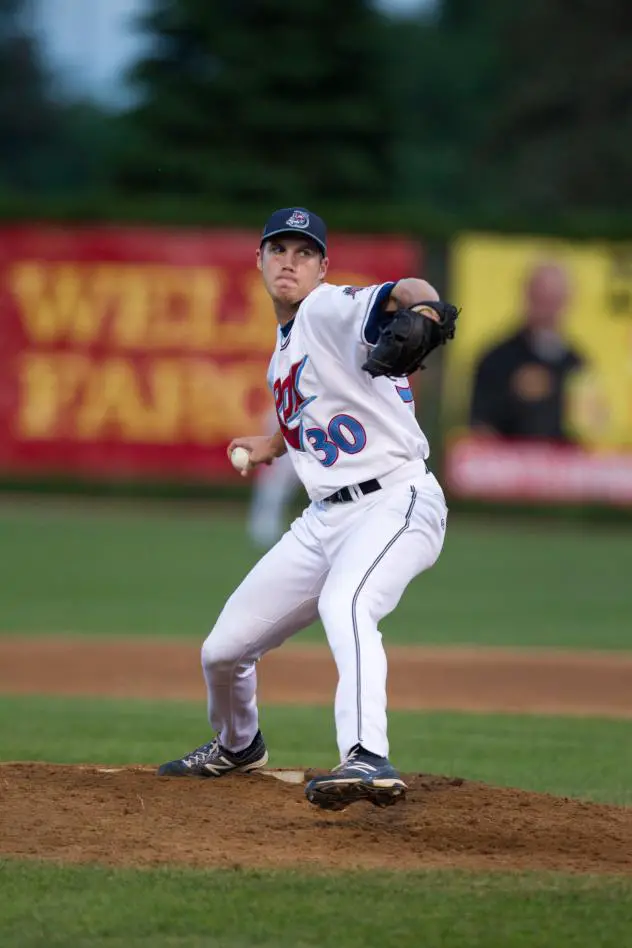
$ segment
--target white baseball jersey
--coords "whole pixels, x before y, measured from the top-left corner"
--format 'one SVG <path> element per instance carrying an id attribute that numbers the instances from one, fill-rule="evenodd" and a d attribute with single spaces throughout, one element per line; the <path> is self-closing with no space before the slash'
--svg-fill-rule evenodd
<path id="1" fill-rule="evenodd" d="M 382 306 L 395 284 L 385 284 L 363 288 L 323 284 L 312 291 L 301 304 L 292 322 L 278 330 L 277 344 L 270 364 L 268 380 L 274 396 L 278 419 L 294 467 L 312 501 L 322 500 L 342 487 L 385 476 L 405 462 L 428 458 L 428 443 L 415 418 L 413 398 L 408 379 L 373 378 L 361 368 L 370 346 L 376 343 Z"/>

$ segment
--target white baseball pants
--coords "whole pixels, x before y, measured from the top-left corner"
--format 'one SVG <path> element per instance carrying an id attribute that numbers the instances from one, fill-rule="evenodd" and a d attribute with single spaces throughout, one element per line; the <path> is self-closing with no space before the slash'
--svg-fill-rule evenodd
<path id="1" fill-rule="evenodd" d="M 383 489 L 346 503 L 312 503 L 279 542 L 259 561 L 228 600 L 202 648 L 202 664 L 208 692 L 209 720 L 222 745 L 235 752 L 247 748 L 258 730 L 255 660 L 316 620 L 320 615 L 337 668 L 339 677 L 335 700 L 335 723 L 341 760 L 356 743 L 379 756 L 388 756 L 386 705 L 387 662 L 378 623 L 395 608 L 412 578 L 435 564 L 444 542 L 447 510 L 442 490 L 423 462 L 410 462 L 380 480 Z"/>

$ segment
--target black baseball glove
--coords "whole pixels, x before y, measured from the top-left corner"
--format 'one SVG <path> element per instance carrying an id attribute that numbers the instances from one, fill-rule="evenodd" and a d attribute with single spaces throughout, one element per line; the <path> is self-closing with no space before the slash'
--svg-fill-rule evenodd
<path id="1" fill-rule="evenodd" d="M 455 336 L 456 320 L 460 311 L 452 304 L 441 301 L 430 301 L 416 304 L 410 307 L 396 310 L 380 331 L 377 343 L 362 366 L 373 378 L 380 376 L 398 378 L 409 375 L 417 369 L 424 369 L 423 360 L 435 349 Z"/>

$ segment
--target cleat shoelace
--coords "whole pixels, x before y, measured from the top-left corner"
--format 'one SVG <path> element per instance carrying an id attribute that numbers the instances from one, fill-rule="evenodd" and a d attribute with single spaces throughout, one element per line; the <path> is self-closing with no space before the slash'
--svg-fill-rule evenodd
<path id="1" fill-rule="evenodd" d="M 184 760 L 187 764 L 195 765 L 204 763 L 212 754 L 217 744 L 217 738 L 197 748 L 185 757 Z"/>
<path id="2" fill-rule="evenodd" d="M 359 748 L 354 748 L 345 759 L 345 760 L 333 768 L 332 772 L 338 771 L 346 767 L 354 762 L 359 752 Z"/>

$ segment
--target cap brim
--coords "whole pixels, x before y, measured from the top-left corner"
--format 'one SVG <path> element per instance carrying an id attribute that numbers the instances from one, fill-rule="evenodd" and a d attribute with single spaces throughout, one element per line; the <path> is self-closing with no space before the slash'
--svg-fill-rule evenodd
<path id="1" fill-rule="evenodd" d="M 260 246 L 267 240 L 274 236 L 278 236 L 282 234 L 288 234 L 297 237 L 303 236 L 309 238 L 317 245 L 325 256 L 327 252 L 326 245 L 316 236 L 307 229 L 289 228 L 283 228 L 269 232 L 262 236 Z"/>

